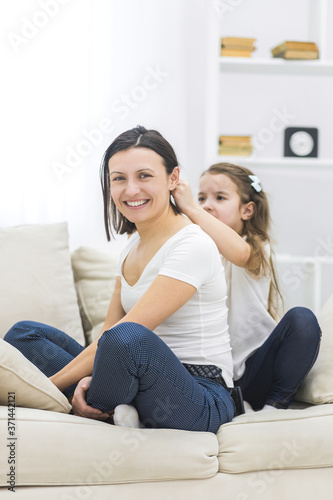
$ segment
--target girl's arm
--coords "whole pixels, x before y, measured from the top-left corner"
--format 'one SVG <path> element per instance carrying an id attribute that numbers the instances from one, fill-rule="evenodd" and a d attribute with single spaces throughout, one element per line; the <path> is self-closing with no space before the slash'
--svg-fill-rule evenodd
<path id="1" fill-rule="evenodd" d="M 194 223 L 200 226 L 202 230 L 206 232 L 214 241 L 218 248 L 220 254 L 232 263 L 240 267 L 245 267 L 251 253 L 251 247 L 241 236 L 228 226 L 201 208 L 195 201 L 189 184 L 184 181 L 180 181 L 172 194 L 179 209 Z"/>
<path id="2" fill-rule="evenodd" d="M 149 287 L 145 293 L 126 315 L 123 311 L 120 300 L 120 294 L 121 286 L 120 277 L 117 277 L 115 289 L 112 297 L 107 315 L 101 334 L 106 330 L 117 324 L 124 322 L 135 322 L 153 330 L 161 323 L 186 303 L 196 291 L 195 287 L 182 281 L 167 277 L 162 275 L 158 275 Z M 51 381 L 62 391 L 71 385 L 92 374 L 95 355 L 97 347 L 98 338 L 61 370 L 51 377 Z"/>

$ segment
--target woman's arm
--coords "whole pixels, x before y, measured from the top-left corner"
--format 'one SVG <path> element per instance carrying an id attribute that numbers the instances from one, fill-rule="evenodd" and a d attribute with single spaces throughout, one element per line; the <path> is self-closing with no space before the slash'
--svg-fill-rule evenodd
<path id="1" fill-rule="evenodd" d="M 164 276 L 158 275 L 141 298 L 126 315 L 121 305 L 120 297 L 121 285 L 120 277 L 117 277 L 115 288 L 110 304 L 107 315 L 101 334 L 117 324 L 124 322 L 135 322 L 153 330 L 166 319 L 186 303 L 196 291 L 195 287 L 185 282 Z M 98 339 L 97 339 L 67 365 L 49 379 L 62 391 L 71 385 L 92 374 L 93 366 L 97 347 Z"/>
<path id="2" fill-rule="evenodd" d="M 103 332 L 109 329 L 116 324 L 125 316 L 125 312 L 122 307 L 121 302 L 121 277 L 117 276 L 116 278 L 114 291 L 113 292 L 106 316 L 102 329 L 98 338 L 103 334 Z"/>
<path id="3" fill-rule="evenodd" d="M 184 282 L 163 276 L 157 276 L 146 292 L 133 308 L 117 322 L 117 324 L 126 321 L 138 323 L 152 330 L 183 305 L 196 291 L 195 287 Z M 89 387 L 91 377 L 85 377 L 77 385 L 72 402 L 73 410 L 76 415 L 99 420 L 105 420 L 110 416 L 95 408 L 90 407 L 86 402 L 86 393 Z M 112 321 L 112 300 L 109 310 L 102 332 L 110 328 Z"/>
<path id="4" fill-rule="evenodd" d="M 62 391 L 83 378 L 92 374 L 95 355 L 97 347 L 98 339 L 97 339 L 87 347 L 65 367 L 50 378 L 51 381 Z M 125 315 L 125 313 L 121 305 L 120 296 L 121 286 L 120 277 L 117 277 L 113 294 L 110 303 L 105 321 L 101 332 L 99 338 L 105 330 L 109 329 L 120 321 Z"/>
<path id="5" fill-rule="evenodd" d="M 145 293 L 119 323 L 126 321 L 138 323 L 153 331 L 159 325 L 179 309 L 197 292 L 195 287 L 183 281 L 162 275 L 158 275 L 151 284 Z"/>
<path id="6" fill-rule="evenodd" d="M 184 181 L 180 181 L 172 194 L 179 209 L 194 223 L 200 226 L 202 230 L 206 232 L 214 241 L 218 248 L 220 254 L 232 263 L 240 267 L 245 267 L 251 253 L 251 248 L 249 244 L 231 228 L 207 212 L 196 203 L 193 197 L 190 185 Z"/>

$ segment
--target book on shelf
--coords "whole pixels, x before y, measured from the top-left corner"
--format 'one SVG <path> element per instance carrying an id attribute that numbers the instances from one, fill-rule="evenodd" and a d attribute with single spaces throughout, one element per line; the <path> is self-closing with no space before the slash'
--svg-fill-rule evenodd
<path id="1" fill-rule="evenodd" d="M 315 51 L 290 50 L 286 50 L 285 52 L 274 56 L 275 58 L 279 58 L 299 60 L 315 60 L 319 58 L 319 52 Z"/>
<path id="2" fill-rule="evenodd" d="M 249 49 L 253 49 L 254 47 L 254 42 L 257 40 L 254 38 L 234 37 L 222 37 L 221 40 L 221 46 L 226 47 L 245 48 Z"/>
<path id="3" fill-rule="evenodd" d="M 254 44 L 255 38 L 228 37 L 227 37 L 221 37 L 221 56 L 238 57 L 250 57 L 255 49 Z"/>
<path id="4" fill-rule="evenodd" d="M 251 155 L 253 151 L 252 140 L 251 136 L 219 136 L 219 146 L 218 151 L 219 155 L 226 155 L 247 156 Z"/>
<path id="5" fill-rule="evenodd" d="M 273 55 L 281 53 L 288 49 L 299 50 L 318 50 L 316 43 L 312 42 L 287 41 L 284 42 L 271 49 L 271 51 Z"/>
<path id="6" fill-rule="evenodd" d="M 251 156 L 253 149 L 251 148 L 226 148 L 220 147 L 218 151 L 218 155 L 221 156 Z"/>
<path id="7" fill-rule="evenodd" d="M 252 53 L 252 50 L 236 49 L 231 49 L 222 47 L 221 50 L 221 56 L 234 57 L 251 57 Z"/>
<path id="8" fill-rule="evenodd" d="M 244 136 L 236 135 L 238 136 L 230 135 L 223 135 L 219 136 L 219 143 L 222 144 L 236 144 L 234 143 L 240 144 L 244 144 L 251 145 L 252 141 L 252 137 L 250 136 Z"/>
<path id="9" fill-rule="evenodd" d="M 304 59 L 306 60 L 311 59 L 311 60 L 319 58 L 319 50 L 315 42 L 304 42 L 290 41 L 286 41 L 271 49 L 272 56 L 277 58 L 294 59 Z"/>

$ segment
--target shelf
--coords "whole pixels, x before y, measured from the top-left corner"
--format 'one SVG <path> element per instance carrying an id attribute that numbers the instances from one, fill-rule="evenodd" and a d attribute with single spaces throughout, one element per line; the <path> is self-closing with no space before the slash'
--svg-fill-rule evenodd
<path id="1" fill-rule="evenodd" d="M 272 167 L 277 166 L 281 167 L 304 168 L 333 168 L 333 159 L 307 158 L 260 158 L 240 156 L 216 156 L 216 162 L 226 162 L 230 163 L 241 164 L 245 166 L 260 167 Z"/>
<path id="2" fill-rule="evenodd" d="M 299 74 L 322 75 L 333 75 L 333 61 L 313 60 L 287 60 L 275 58 L 270 59 L 230 57 L 218 57 L 220 69 L 224 71 L 230 71 L 235 73 L 240 72 L 248 72 L 280 74 Z"/>

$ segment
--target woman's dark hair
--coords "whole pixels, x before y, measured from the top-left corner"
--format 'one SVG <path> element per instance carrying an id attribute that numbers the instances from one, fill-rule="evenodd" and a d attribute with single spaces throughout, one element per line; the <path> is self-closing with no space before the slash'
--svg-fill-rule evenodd
<path id="1" fill-rule="evenodd" d="M 119 234 L 131 234 L 136 230 L 136 226 L 120 213 L 111 197 L 109 172 L 108 163 L 111 157 L 119 152 L 133 148 L 146 148 L 152 150 L 160 156 L 166 169 L 167 174 L 171 174 L 178 163 L 176 155 L 172 147 L 166 139 L 157 130 L 148 130 L 141 125 L 120 134 L 111 144 L 106 150 L 102 160 L 100 172 L 100 177 L 103 194 L 104 210 L 104 221 L 107 238 L 109 242 L 112 234 L 112 228 Z M 171 206 L 176 214 L 181 212 L 170 199 Z"/>

